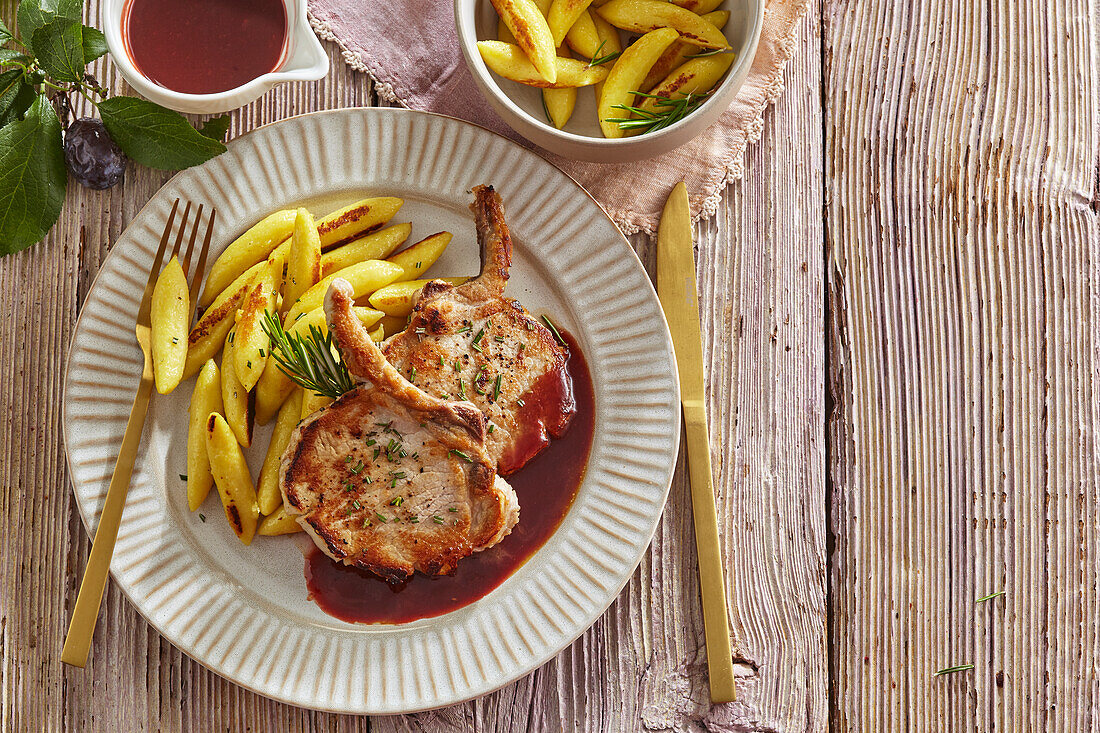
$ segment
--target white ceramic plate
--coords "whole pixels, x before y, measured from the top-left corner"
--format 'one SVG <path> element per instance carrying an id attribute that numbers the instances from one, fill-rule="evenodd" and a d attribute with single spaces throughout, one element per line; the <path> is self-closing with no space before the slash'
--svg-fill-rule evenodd
<path id="1" fill-rule="evenodd" d="M 534 154 L 495 134 L 451 118 L 394 109 L 350 109 L 299 117 L 268 126 L 233 142 L 221 157 L 176 176 L 144 207 L 111 250 L 87 298 L 72 343 L 64 391 L 64 436 L 75 496 L 87 527 L 96 526 L 142 365 L 133 330 L 140 294 L 173 199 L 180 197 L 218 208 L 217 250 L 268 212 L 305 202 L 319 215 L 367 194 L 393 194 L 408 200 L 395 221 L 412 221 L 414 238 L 446 228 L 457 235 L 434 273 L 471 274 L 478 271 L 478 256 L 469 204 L 472 185 L 491 182 L 503 196 L 516 247 L 509 292 L 536 313 L 549 313 L 580 339 L 592 373 L 598 418 L 588 469 L 573 506 L 552 538 L 508 580 L 479 601 L 444 616 L 393 626 L 349 624 L 327 615 L 307 598 L 300 537 L 264 537 L 245 547 L 232 535 L 213 491 L 203 509 L 207 522 L 187 511 L 185 496 L 186 409 L 193 381 L 152 402 L 112 564 L 114 580 L 146 619 L 182 651 L 225 677 L 254 691 L 296 705 L 346 713 L 396 713 L 444 706 L 486 693 L 532 671 L 581 634 L 613 601 L 645 552 L 665 503 L 679 446 L 678 388 L 668 331 L 651 283 L 628 243 L 596 203 L 571 179 Z M 256 445 L 266 446 L 269 430 L 257 431 Z M 262 459 L 255 444 L 249 463 L 256 469 Z"/>

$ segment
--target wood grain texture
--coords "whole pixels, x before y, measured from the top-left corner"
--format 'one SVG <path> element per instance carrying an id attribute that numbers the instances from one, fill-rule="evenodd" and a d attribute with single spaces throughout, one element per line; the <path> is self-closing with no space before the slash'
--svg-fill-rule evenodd
<path id="1" fill-rule="evenodd" d="M 1095 380 L 1100 373 L 1100 253 L 1097 224 L 1097 6 L 1081 0 L 1052 3 L 829 1 L 824 13 L 828 250 L 831 525 L 832 690 L 836 730 L 1085 731 L 1100 727 L 1097 674 L 1100 559 L 1100 455 L 1096 441 L 1100 412 Z M 940 668 L 974 663 L 973 671 L 933 677 Z M 977 604 L 977 598 L 1002 589 L 1006 596 Z"/>
<path id="2" fill-rule="evenodd" d="M 8 450 L 0 455 L 0 730 L 26 731 L 422 731 L 664 731 L 824 731 L 828 715 L 825 635 L 824 404 L 822 157 L 821 126 L 819 13 L 813 13 L 790 73 L 788 92 L 768 115 L 763 140 L 748 151 L 746 181 L 732 186 L 717 218 L 699 226 L 699 273 L 705 333 L 715 482 L 734 607 L 731 624 L 741 684 L 740 702 L 712 708 L 707 701 L 706 674 L 687 488 L 682 458 L 667 511 L 648 555 L 614 606 L 580 639 L 536 673 L 480 700 L 429 713 L 373 719 L 317 713 L 276 703 L 220 679 L 173 648 L 144 622 L 114 586 L 109 587 L 87 669 L 64 668 L 57 659 L 90 543 L 72 500 L 59 429 L 61 376 L 78 310 L 110 245 L 169 174 L 131 166 L 122 186 L 98 193 L 71 184 L 62 218 L 46 240 L 27 252 L 0 260 L 0 359 L 10 374 L 0 385 L 5 414 L 0 436 Z M 368 78 L 349 70 L 331 46 L 332 72 L 322 83 L 283 86 L 234 114 L 230 135 L 309 110 L 375 104 Z M 114 91 L 126 88 L 109 64 L 100 60 L 93 70 Z M 640 236 L 632 241 L 652 273 L 653 246 Z"/>

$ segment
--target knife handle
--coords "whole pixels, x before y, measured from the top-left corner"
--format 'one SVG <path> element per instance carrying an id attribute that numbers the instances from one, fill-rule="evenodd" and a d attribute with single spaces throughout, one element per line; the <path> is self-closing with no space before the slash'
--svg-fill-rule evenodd
<path id="1" fill-rule="evenodd" d="M 708 429 L 705 404 L 701 401 L 686 400 L 683 404 L 687 454 L 698 559 L 711 697 L 712 703 L 731 702 L 736 699 L 727 611 L 723 565 L 719 541 L 715 498 L 713 492 Z"/>

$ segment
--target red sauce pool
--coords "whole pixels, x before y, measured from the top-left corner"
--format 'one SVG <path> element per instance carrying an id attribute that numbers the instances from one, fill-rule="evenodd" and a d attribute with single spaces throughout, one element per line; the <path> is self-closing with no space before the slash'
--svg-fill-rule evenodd
<path id="1" fill-rule="evenodd" d="M 517 494 L 521 509 L 519 523 L 498 546 L 461 560 L 454 575 L 431 578 L 417 574 L 405 585 L 392 586 L 368 572 L 338 564 L 315 548 L 308 556 L 305 571 L 310 598 L 329 614 L 348 622 L 377 623 L 402 623 L 447 613 L 480 599 L 498 586 L 530 558 L 556 530 L 572 503 L 585 472 L 594 433 L 594 392 L 588 366 L 575 339 L 562 329 L 561 334 L 568 344 L 570 355 L 567 368 L 571 376 L 577 411 L 563 436 L 555 440 L 521 469 L 506 478 Z"/>
<path id="2" fill-rule="evenodd" d="M 282 0 L 128 0 L 123 13 L 123 35 L 130 58 L 141 73 L 155 83 L 177 92 L 196 94 L 218 93 L 238 87 L 278 67 L 283 58 L 287 37 L 287 14 Z"/>

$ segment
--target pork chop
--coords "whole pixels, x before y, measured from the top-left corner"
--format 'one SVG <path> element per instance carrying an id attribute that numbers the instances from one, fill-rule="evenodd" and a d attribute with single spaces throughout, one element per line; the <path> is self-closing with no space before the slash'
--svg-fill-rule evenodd
<path id="1" fill-rule="evenodd" d="M 489 186 L 476 186 L 473 209 L 482 262 L 480 276 L 457 287 L 436 279 L 425 286 L 413 310 L 407 330 L 387 340 L 382 347 L 388 360 L 412 382 L 425 391 L 445 399 L 470 400 L 488 419 L 487 450 L 501 476 L 519 469 L 547 445 L 551 437 L 563 435 L 576 409 L 567 365 L 568 352 L 547 327 L 538 321 L 518 302 L 503 296 L 511 265 L 512 243 L 500 196 Z"/>
<path id="2" fill-rule="evenodd" d="M 285 505 L 322 551 L 335 560 L 368 570 L 393 583 L 407 579 L 415 570 L 430 575 L 452 573 L 459 559 L 493 546 L 507 535 L 518 520 L 519 505 L 513 490 L 497 473 L 486 449 L 486 423 L 479 409 L 468 402 L 446 400 L 426 393 L 409 383 L 388 363 L 352 311 L 352 287 L 343 279 L 334 280 L 326 297 L 326 315 L 349 372 L 362 383 L 298 425 L 281 460 L 280 483 Z"/>

